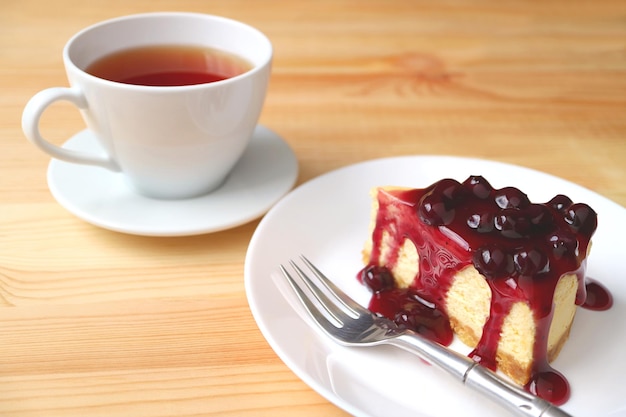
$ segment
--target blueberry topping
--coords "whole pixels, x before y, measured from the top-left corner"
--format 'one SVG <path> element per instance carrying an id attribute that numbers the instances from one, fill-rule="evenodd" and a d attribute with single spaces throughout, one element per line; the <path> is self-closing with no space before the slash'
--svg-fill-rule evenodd
<path id="1" fill-rule="evenodd" d="M 497 369 L 496 355 L 505 320 L 514 304 L 521 301 L 528 305 L 537 321 L 534 350 L 538 367 L 533 369 L 530 384 L 545 384 L 526 387 L 531 392 L 542 390 L 544 396 L 552 396 L 554 383 L 565 382 L 549 367 L 546 347 L 554 305 L 554 291 L 561 277 L 567 274 L 575 275 L 579 281 L 575 303 L 593 309 L 608 309 L 613 301 L 606 291 L 592 290 L 585 282 L 585 256 L 598 221 L 596 213 L 586 204 L 574 203 L 565 195 L 557 195 L 545 204 L 532 204 L 526 194 L 513 187 L 494 189 L 482 176 L 471 176 L 461 184 L 453 179 L 444 179 L 426 188 L 391 191 L 390 203 L 380 199 L 369 265 L 377 265 L 382 261 L 390 268 L 366 267 L 359 279 L 373 291 L 369 306 L 372 311 L 395 321 L 398 326 L 410 329 L 444 345 L 451 343 L 452 333 L 446 313 L 447 293 L 462 271 L 471 265 L 485 278 L 491 292 L 489 312 L 480 341 L 468 356 L 491 369 Z M 389 272 L 406 268 L 403 245 L 407 239 L 414 243 L 419 260 L 414 277 L 407 288 L 398 288 Z M 561 389 L 561 400 L 566 396 Z"/>

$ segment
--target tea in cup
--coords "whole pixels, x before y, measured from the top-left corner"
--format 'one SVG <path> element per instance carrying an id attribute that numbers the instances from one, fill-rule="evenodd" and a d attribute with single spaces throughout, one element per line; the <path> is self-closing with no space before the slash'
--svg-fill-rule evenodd
<path id="1" fill-rule="evenodd" d="M 63 58 L 70 87 L 54 87 L 38 92 L 28 103 L 23 112 L 22 127 L 29 140 L 54 158 L 68 162 L 92 165 L 120 173 L 138 193 L 150 197 L 168 199 L 190 198 L 208 193 L 220 186 L 238 161 L 249 143 L 260 115 L 268 87 L 273 51 L 269 39 L 258 30 L 243 23 L 221 17 L 194 13 L 165 12 L 131 15 L 98 23 L 81 31 L 70 39 L 63 50 Z M 41 116 L 50 105 L 61 100 L 69 101 L 78 107 L 88 128 L 104 150 L 106 154 L 80 152 L 58 146 L 42 137 L 39 126 Z"/>

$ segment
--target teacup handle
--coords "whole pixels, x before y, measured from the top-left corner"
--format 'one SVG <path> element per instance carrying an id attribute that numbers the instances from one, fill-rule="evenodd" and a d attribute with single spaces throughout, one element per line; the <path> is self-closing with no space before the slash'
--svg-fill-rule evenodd
<path id="1" fill-rule="evenodd" d="M 84 109 L 88 107 L 86 99 L 80 90 L 72 88 L 60 87 L 54 87 L 40 91 L 31 98 L 25 107 L 22 117 L 22 128 L 28 140 L 53 157 L 64 161 L 81 164 L 94 165 L 106 168 L 113 171 L 120 171 L 118 164 L 109 156 L 94 155 L 89 153 L 66 149 L 51 143 L 43 138 L 40 132 L 39 125 L 41 117 L 44 112 L 53 102 L 65 100 L 75 105 L 80 109 Z"/>

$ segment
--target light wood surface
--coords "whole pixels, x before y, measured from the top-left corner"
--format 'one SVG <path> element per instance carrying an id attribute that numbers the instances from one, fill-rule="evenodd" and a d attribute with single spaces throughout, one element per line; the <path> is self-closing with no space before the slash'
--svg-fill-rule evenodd
<path id="1" fill-rule="evenodd" d="M 407 0 L 323 1 L 63 0 L 3 0 L 0 4 L 0 416 L 204 416 L 208 415 L 337 416 L 346 414 L 306 386 L 279 359 L 261 335 L 251 315 L 244 292 L 243 265 L 247 245 L 259 221 L 226 231 L 197 237 L 157 238 L 130 236 L 99 229 L 72 216 L 53 199 L 45 182 L 49 158 L 25 140 L 20 127 L 21 112 L 28 98 L 45 87 L 67 85 L 61 57 L 63 45 L 78 30 L 97 21 L 126 14 L 160 10 L 186 10 L 221 15 L 245 21 L 266 33 L 274 43 L 275 57 L 272 80 L 261 122 L 281 134 L 296 152 L 300 165 L 299 184 L 338 167 L 373 158 L 410 154 L 447 154 L 492 159 L 538 169 L 582 185 L 626 206 L 626 2 L 621 0 L 567 1 L 429 1 Z M 69 105 L 57 104 L 44 115 L 43 133 L 59 144 L 84 127 L 77 111 Z"/>

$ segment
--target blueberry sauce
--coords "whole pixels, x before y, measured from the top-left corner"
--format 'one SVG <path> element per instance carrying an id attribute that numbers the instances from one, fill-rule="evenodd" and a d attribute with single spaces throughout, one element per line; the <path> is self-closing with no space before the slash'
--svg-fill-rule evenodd
<path id="1" fill-rule="evenodd" d="M 545 204 L 531 203 L 526 195 L 513 186 L 495 190 L 482 176 L 471 176 L 462 183 L 451 179 L 443 179 L 424 189 L 378 190 L 379 208 L 372 236 L 372 250 L 368 264 L 358 275 L 358 280 L 373 292 L 369 306 L 371 310 L 444 345 L 452 343 L 453 334 L 445 308 L 445 297 L 457 272 L 472 264 L 486 279 L 492 293 L 489 317 L 485 323 L 481 339 L 469 356 L 494 371 L 497 367 L 496 353 L 504 320 L 514 304 L 520 301 L 528 303 L 537 324 L 531 375 L 525 389 L 556 404 L 563 404 L 570 396 L 568 382 L 562 374 L 552 368 L 548 363 L 547 340 L 553 313 L 553 296 L 558 281 L 564 274 L 574 274 L 579 281 L 575 304 L 593 310 L 606 310 L 613 304 L 609 291 L 596 281 L 585 277 L 587 249 L 597 226 L 597 215 L 588 205 L 574 202 L 564 195 L 558 195 Z M 395 267 L 405 238 L 413 242 L 419 257 L 419 271 L 408 288 L 398 288 L 390 272 Z M 391 231 L 384 240 L 390 251 L 381 254 L 383 231 Z"/>

